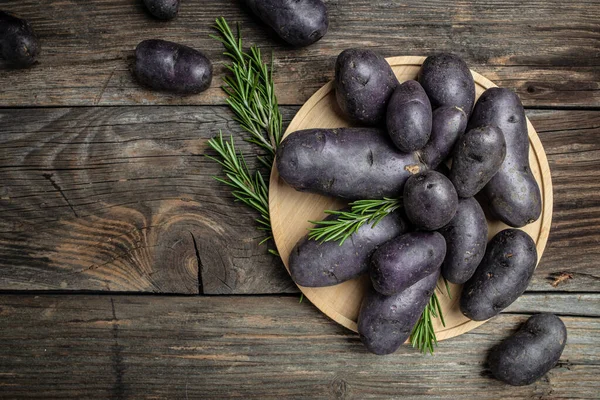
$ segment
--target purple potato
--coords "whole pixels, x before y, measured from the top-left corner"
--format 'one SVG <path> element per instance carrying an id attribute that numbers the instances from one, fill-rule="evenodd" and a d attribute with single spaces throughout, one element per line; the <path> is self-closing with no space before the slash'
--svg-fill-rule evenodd
<path id="1" fill-rule="evenodd" d="M 462 284 L 469 280 L 475 271 L 484 256 L 487 244 L 488 228 L 487 222 L 483 211 L 478 202 L 473 198 L 461 198 L 458 202 L 458 207 L 455 215 L 449 223 L 437 231 L 445 237 L 447 249 L 445 258 L 442 267 L 442 276 L 450 282 L 457 284 Z"/>
<path id="2" fill-rule="evenodd" d="M 469 118 L 471 113 L 475 99 L 475 84 L 471 73 L 465 62 L 460 58 L 452 54 L 444 53 L 428 56 L 420 68 L 418 79 L 426 92 L 431 102 L 433 109 L 444 106 L 455 106 L 461 108 Z"/>
<path id="3" fill-rule="evenodd" d="M 394 146 L 385 132 L 374 128 L 340 128 L 338 129 L 310 129 L 293 132 L 284 139 L 277 150 L 276 164 L 281 178 L 296 190 L 310 192 L 347 199 L 380 199 L 386 197 L 396 197 L 401 196 L 405 181 L 413 174 L 425 168 L 419 161 L 415 153 L 402 153 Z"/>
<path id="4" fill-rule="evenodd" d="M 446 243 L 443 236 L 437 232 L 410 232 L 394 238 L 381 245 L 373 254 L 371 258 L 370 275 L 374 289 L 380 293 L 389 296 L 403 291 L 440 268 L 446 253 Z"/>
<path id="5" fill-rule="evenodd" d="M 455 147 L 452 157 L 452 162 L 451 171 L 449 177 L 455 188 L 459 197 L 468 198 L 476 195 L 492 178 L 497 172 L 505 158 L 506 152 L 506 145 L 504 137 L 500 129 L 494 126 L 479 126 L 481 127 L 471 129 L 462 136 Z"/>
<path id="6" fill-rule="evenodd" d="M 488 364 L 492 373 L 497 379 L 514 386 L 520 386 L 532 384 L 543 376 L 555 366 L 560 358 L 567 342 L 567 330 L 561 319 L 553 314 L 544 313 L 533 315 L 523 324 L 518 331 L 493 348 L 488 357 Z"/>
<path id="7" fill-rule="evenodd" d="M 192 94 L 199 93 L 207 89 L 211 85 L 213 68 L 209 59 L 201 52 L 186 46 L 175 43 L 157 39 L 143 40 L 137 47 L 135 54 L 136 58 L 134 71 L 139 83 L 154 89 L 175 92 L 185 94 Z"/>
<path id="8" fill-rule="evenodd" d="M 316 42 L 322 38 L 327 32 L 328 28 L 328 15 L 326 5 L 320 0 L 243 0 L 256 16 L 257 16 L 266 24 L 272 28 L 282 39 L 292 46 L 301 47 L 307 46 Z"/>
<path id="9" fill-rule="evenodd" d="M 334 81 L 337 103 L 346 116 L 353 120 L 369 125 L 376 125 L 384 121 L 388 102 L 398 83 L 397 79 L 387 61 L 380 55 L 370 50 L 360 49 L 348 49 L 340 53 L 336 60 Z"/>
<path id="10" fill-rule="evenodd" d="M 430 299 L 435 289 L 440 274 L 439 269 L 427 277 L 419 281 L 400 293 L 390 296 L 386 296 L 378 292 L 371 287 L 363 299 L 359 312 L 358 323 L 358 332 L 362 342 L 370 352 L 380 355 L 390 354 L 396 351 L 410 336 L 412 330 Z"/>
<path id="11" fill-rule="evenodd" d="M 6 65 L 12 68 L 25 68 L 33 65 L 36 61 L 41 49 L 39 42 L 30 24 L 25 20 L 0 10 L 0 54 Z"/>
<path id="12" fill-rule="evenodd" d="M 527 123 L 523 107 L 518 96 L 508 89 L 496 88 L 490 88 L 484 92 L 477 102 L 469 123 L 469 129 L 487 125 L 497 126 L 503 133 L 506 143 L 506 156 L 499 170 L 485 187 L 483 192 L 489 205 L 489 209 L 494 217 L 513 227 L 522 227 L 538 219 L 541 213 L 541 195 L 539 187 L 532 173 L 529 162 L 529 141 Z"/>
<path id="13" fill-rule="evenodd" d="M 431 105 L 426 93 L 418 82 L 413 80 L 409 80 L 397 86 L 390 99 L 387 107 L 386 122 L 388 133 L 394 143 L 401 151 L 408 152 L 414 151 L 423 148 L 429 140 L 432 128 L 432 112 Z"/>
<path id="14" fill-rule="evenodd" d="M 378 246 L 391 239 L 408 231 L 409 225 L 402 211 L 397 211 L 386 216 L 377 225 L 365 224 L 341 244 L 337 241 L 322 242 L 308 239 L 307 235 L 299 241 L 290 254 L 289 263 L 290 274 L 297 285 L 308 287 L 322 287 L 335 285 L 357 277 L 368 271 L 370 256 Z M 326 220 L 336 219 L 336 215 L 330 215 Z"/>
<path id="15" fill-rule="evenodd" d="M 406 182 L 403 193 L 405 212 L 411 222 L 418 228 L 426 230 L 436 230 L 449 223 L 456 213 L 458 202 L 458 197 L 455 189 L 451 182 L 440 172 L 429 170 L 409 177 Z"/>
<path id="16" fill-rule="evenodd" d="M 145 5 L 151 14 L 157 18 L 165 20 L 169 20 L 175 18 L 179 10 L 180 4 L 180 0 L 143 0 Z"/>
<path id="17" fill-rule="evenodd" d="M 429 141 L 419 152 L 421 160 L 431 169 L 437 168 L 442 162 L 446 160 L 453 150 L 457 141 L 465 131 L 467 123 L 467 117 L 463 110 L 454 106 L 442 106 L 433 111 L 432 118 L 432 126 L 431 135 Z"/>
<path id="18" fill-rule="evenodd" d="M 535 242 L 527 233 L 517 229 L 507 229 L 496 234 L 488 244 L 485 255 L 473 275 L 464 285 L 460 299 L 460 308 L 463 314 L 472 320 L 479 321 L 486 320 L 496 315 L 515 301 L 526 289 L 533 275 L 537 261 L 537 252 Z"/>

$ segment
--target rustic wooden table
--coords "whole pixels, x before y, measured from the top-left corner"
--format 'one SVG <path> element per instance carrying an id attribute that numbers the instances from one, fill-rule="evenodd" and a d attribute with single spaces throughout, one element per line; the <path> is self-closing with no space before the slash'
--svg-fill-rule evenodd
<path id="1" fill-rule="evenodd" d="M 325 38 L 307 49 L 290 49 L 274 38 L 233 0 L 184 0 L 178 18 L 168 23 L 151 19 L 137 0 L 54 1 L 8 0 L 0 7 L 30 20 L 44 45 L 40 64 L 29 70 L 0 72 L 0 397 L 109 398 L 436 398 L 598 398 L 600 394 L 600 173 L 600 3 L 596 0 L 382 1 L 328 1 L 331 28 Z M 240 22 L 246 41 L 274 54 L 276 88 L 286 124 L 312 92 L 332 78 L 336 54 L 348 47 L 370 47 L 385 55 L 425 55 L 444 50 L 461 55 L 471 68 L 519 94 L 548 154 L 554 187 L 554 212 L 549 244 L 527 292 L 505 312 L 470 333 L 440 343 L 434 356 L 425 356 L 406 346 L 390 357 L 368 355 L 356 335 L 330 321 L 308 302 L 299 303 L 299 293 L 280 263 L 267 254 L 253 221 L 256 215 L 234 201 L 228 189 L 211 179 L 220 169 L 205 157 L 206 140 L 219 132 L 240 134 L 219 88 L 225 60 L 217 43 L 208 37 L 217 16 Z M 532 386 L 514 388 L 491 379 L 485 365 L 486 352 L 535 311 L 557 312 L 567 326 L 570 339 L 557 367 Z M 205 51 L 216 64 L 212 88 L 199 96 L 181 97 L 148 91 L 136 85 L 129 72 L 136 43 L 154 37 L 176 41 Z M 249 145 L 236 141 L 247 154 L 253 151 Z"/>

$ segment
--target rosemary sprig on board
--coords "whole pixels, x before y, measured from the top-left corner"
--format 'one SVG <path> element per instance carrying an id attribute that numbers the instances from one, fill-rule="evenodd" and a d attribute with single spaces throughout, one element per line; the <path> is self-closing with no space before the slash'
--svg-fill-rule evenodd
<path id="1" fill-rule="evenodd" d="M 429 352 L 431 355 L 434 351 L 434 345 L 437 345 L 437 340 L 433 325 L 432 318 L 440 318 L 443 326 L 445 326 L 445 324 L 440 303 L 435 291 L 434 292 L 419 319 L 411 332 L 410 341 L 413 347 L 418 348 L 423 353 Z"/>

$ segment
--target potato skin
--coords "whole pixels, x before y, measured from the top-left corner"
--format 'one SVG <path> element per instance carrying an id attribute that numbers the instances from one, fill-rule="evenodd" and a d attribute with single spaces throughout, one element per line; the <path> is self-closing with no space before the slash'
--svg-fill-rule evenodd
<path id="1" fill-rule="evenodd" d="M 432 274 L 435 270 L 439 270 L 446 253 L 446 243 L 443 236 L 437 232 L 411 232 L 395 237 L 382 245 L 372 254 L 369 272 L 374 289 L 380 293 L 389 296 L 403 291 L 417 282 Z"/>
<path id="2" fill-rule="evenodd" d="M 432 116 L 432 126 L 430 138 L 428 142 L 419 152 L 421 160 L 431 169 L 437 168 L 452 152 L 458 140 L 465 131 L 467 124 L 467 117 L 463 110 L 454 106 L 442 106 L 433 111 Z"/>
<path id="3" fill-rule="evenodd" d="M 327 32 L 328 28 L 328 15 L 327 8 L 321 0 L 245 0 L 245 4 L 251 9 L 253 13 L 274 30 L 284 41 L 293 46 L 298 47 L 303 47 L 314 43 L 321 39 Z"/>
<path id="4" fill-rule="evenodd" d="M 460 58 L 452 54 L 445 53 L 441 53 L 427 57 L 422 66 L 419 73 L 418 79 L 428 96 L 434 109 L 443 106 L 456 106 L 462 109 L 469 118 L 475 101 L 475 86 L 473 78 L 469 69 L 465 62 Z"/>
<path id="5" fill-rule="evenodd" d="M 401 195 L 404 184 L 411 175 L 426 167 L 419 162 L 416 154 L 400 152 L 392 143 L 384 131 L 372 128 L 340 128 L 338 129 L 310 129 L 293 132 L 284 139 L 277 150 L 276 163 L 280 176 L 291 186 L 297 190 L 348 199 L 377 199 Z"/>
<path id="6" fill-rule="evenodd" d="M 353 120 L 369 125 L 376 125 L 384 121 L 388 102 L 398 83 L 397 79 L 387 61 L 380 55 L 370 50 L 362 49 L 348 49 L 340 53 L 336 60 L 334 81 L 337 103 L 346 116 Z"/>
<path id="7" fill-rule="evenodd" d="M 39 42 L 30 25 L 27 21 L 5 12 L 0 11 L 0 54 L 8 66 L 14 68 L 25 68 L 33 65 L 36 61 L 41 49 Z"/>
<path id="8" fill-rule="evenodd" d="M 442 265 L 442 276 L 450 282 L 457 284 L 463 284 L 470 279 L 481 261 L 485 253 L 487 243 L 488 227 L 485 215 L 479 203 L 473 198 L 459 198 L 457 212 L 450 222 L 438 231 L 445 238 L 447 249 L 445 258 Z"/>
<path id="9" fill-rule="evenodd" d="M 308 287 L 322 287 L 335 285 L 357 277 L 368 271 L 371 254 L 378 246 L 391 239 L 408 231 L 410 226 L 402 211 L 399 210 L 386 216 L 374 226 L 366 224 L 361 227 L 341 245 L 336 241 L 322 242 L 308 239 L 308 235 L 301 239 L 296 245 L 290 255 L 289 262 L 290 274 L 297 285 Z M 330 215 L 327 220 L 335 219 L 337 216 Z"/>
<path id="10" fill-rule="evenodd" d="M 567 341 L 567 330 L 562 320 L 553 314 L 544 313 L 534 315 L 528 319 L 518 331 L 493 348 L 488 357 L 488 364 L 492 373 L 497 379 L 514 386 L 528 385 L 538 380 L 553 368 L 559 360 Z"/>
<path id="11" fill-rule="evenodd" d="M 136 58 L 134 72 L 139 82 L 146 86 L 159 90 L 170 91 L 185 94 L 193 94 L 202 92 L 208 88 L 212 80 L 213 67 L 209 59 L 201 52 L 186 46 L 175 43 L 157 39 L 148 39 L 138 44 L 135 52 Z"/>
<path id="12" fill-rule="evenodd" d="M 389 135 L 396 146 L 403 152 L 410 152 L 423 148 L 430 138 L 432 127 L 432 112 L 431 105 L 426 93 L 418 82 L 414 80 L 408 80 L 396 87 L 388 103 L 386 117 L 386 124 Z"/>
<path id="13" fill-rule="evenodd" d="M 476 105 L 468 125 L 468 129 L 485 125 L 495 125 L 503 132 L 506 143 L 506 157 L 499 170 L 485 187 L 483 192 L 489 204 L 489 208 L 494 217 L 513 227 L 521 227 L 537 220 L 541 213 L 541 195 L 540 190 L 529 165 L 529 142 L 526 117 L 519 97 L 509 89 L 495 88 L 490 88 L 483 93 Z"/>
<path id="14" fill-rule="evenodd" d="M 506 143 L 502 132 L 496 126 L 479 126 L 481 127 L 471 129 L 460 138 L 453 152 L 451 171 L 449 177 L 455 188 L 459 197 L 467 198 L 475 195 L 484 187 L 497 172 L 504 160 L 506 155 Z"/>
<path id="15" fill-rule="evenodd" d="M 451 182 L 441 173 L 433 170 L 429 170 L 409 177 L 405 185 L 403 193 L 405 211 L 408 218 L 417 228 L 428 230 L 436 230 L 449 223 L 454 216 L 458 205 L 458 197 L 455 189 Z"/>
<path id="16" fill-rule="evenodd" d="M 537 261 L 537 253 L 536 246 L 532 238 L 526 233 L 517 229 L 507 229 L 496 234 L 488 244 L 484 257 L 474 274 L 464 285 L 460 299 L 460 308 L 463 314 L 472 320 L 481 321 L 486 320 L 496 315 L 515 301 L 526 289 L 532 277 Z"/>
<path id="17" fill-rule="evenodd" d="M 144 0 L 145 5 L 151 14 L 157 18 L 165 20 L 169 20 L 175 18 L 179 10 L 180 4 L 180 0 Z"/>
<path id="18" fill-rule="evenodd" d="M 380 355 L 390 354 L 396 351 L 409 337 L 413 328 L 434 291 L 439 275 L 439 269 L 429 276 L 419 281 L 400 293 L 390 296 L 383 295 L 371 287 L 363 299 L 359 313 L 358 322 L 358 332 L 362 342 L 370 352 Z"/>

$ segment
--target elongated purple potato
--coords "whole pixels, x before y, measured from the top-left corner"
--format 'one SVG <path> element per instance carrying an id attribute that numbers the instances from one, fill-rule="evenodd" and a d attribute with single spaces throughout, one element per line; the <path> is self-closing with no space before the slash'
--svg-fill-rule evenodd
<path id="1" fill-rule="evenodd" d="M 467 123 L 467 117 L 463 110 L 454 106 L 442 106 L 433 111 L 432 118 L 432 128 L 429 142 L 423 148 L 418 151 L 421 159 L 429 168 L 434 169 L 438 167 L 444 160 L 446 160 L 453 150 L 456 142 L 465 131 Z"/>
<path id="2" fill-rule="evenodd" d="M 384 57 L 370 50 L 362 49 L 348 49 L 340 53 L 336 60 L 334 81 L 337 103 L 346 116 L 353 120 L 369 125 L 376 125 L 384 121 L 388 102 L 398 83 L 393 71 Z"/>
<path id="3" fill-rule="evenodd" d="M 476 195 L 490 180 L 497 172 L 505 158 L 506 152 L 506 145 L 504 137 L 500 129 L 494 126 L 479 126 L 481 127 L 471 129 L 460 138 L 452 154 L 452 165 L 449 177 L 455 188 L 459 197 L 468 198 Z"/>
<path id="4" fill-rule="evenodd" d="M 400 293 L 390 296 L 381 294 L 371 287 L 363 299 L 359 313 L 358 322 L 358 332 L 362 342 L 370 352 L 380 355 L 390 354 L 396 351 L 409 337 L 412 330 L 430 299 L 435 289 L 440 273 L 439 269 L 429 276 L 419 281 Z"/>
<path id="5" fill-rule="evenodd" d="M 485 253 L 487 243 L 488 227 L 484 212 L 478 202 L 473 198 L 461 198 L 458 202 L 458 207 L 455 215 L 450 222 L 438 231 L 445 239 L 447 248 L 445 258 L 442 267 L 442 276 L 450 282 L 457 284 L 462 284 L 469 280 L 479 265 Z"/>
<path id="6" fill-rule="evenodd" d="M 374 289 L 385 295 L 392 295 L 403 291 L 440 268 L 446 253 L 446 243 L 443 236 L 437 232 L 409 232 L 388 241 L 378 248 L 371 257 L 370 276 Z"/>
<path id="7" fill-rule="evenodd" d="M 499 170 L 485 187 L 483 192 L 489 204 L 489 208 L 493 216 L 510 226 L 521 227 L 537 220 L 541 213 L 541 195 L 539 187 L 532 173 L 529 163 L 529 141 L 526 118 L 522 104 L 518 96 L 510 90 L 501 88 L 490 88 L 483 93 L 477 102 L 467 128 L 470 129 L 486 125 L 496 125 L 502 132 L 506 142 L 506 156 Z"/>
<path id="8" fill-rule="evenodd" d="M 201 52 L 186 46 L 175 43 L 157 39 L 143 40 L 136 48 L 135 74 L 139 82 L 154 89 L 169 91 L 185 94 L 192 94 L 202 92 L 211 85 L 213 67 L 209 59 Z"/>
<path id="9" fill-rule="evenodd" d="M 10 67 L 17 68 L 25 68 L 30 66 L 35 63 L 40 52 L 40 44 L 30 25 L 26 20 L 18 18 L 6 12 L 0 11 L 0 55 Z"/>
<path id="10" fill-rule="evenodd" d="M 460 308 L 463 314 L 472 320 L 481 321 L 486 320 L 496 315 L 515 301 L 526 289 L 532 277 L 537 261 L 537 252 L 534 240 L 526 232 L 516 229 L 507 229 L 496 234 L 488 244 L 485 255 L 473 276 L 464 284 L 460 300 Z"/>
<path id="11" fill-rule="evenodd" d="M 269 26 L 285 41 L 293 46 L 300 47 L 307 46 L 314 43 L 323 37 L 326 33 L 328 29 L 328 17 L 327 8 L 321 0 L 244 0 L 245 4 L 251 9 L 253 13 Z"/>
<path id="12" fill-rule="evenodd" d="M 294 281 L 299 285 L 307 287 L 317 287 L 332 286 L 357 277 L 368 271 L 371 253 L 380 245 L 396 236 L 400 235 L 409 230 L 409 224 L 401 211 L 397 211 L 388 215 L 375 225 L 365 224 L 341 244 L 337 241 L 320 242 L 315 240 L 311 240 L 306 236 L 298 242 L 290 254 L 289 263 L 290 273 Z M 335 219 L 335 216 L 328 216 L 327 220 Z"/>
<path id="13" fill-rule="evenodd" d="M 559 360 L 567 341 L 567 330 L 561 319 L 553 314 L 544 313 L 534 315 L 528 319 L 518 331 L 493 348 L 488 357 L 488 364 L 493 375 L 500 380 L 514 386 L 520 386 L 532 384 L 552 369 Z"/>
<path id="14" fill-rule="evenodd" d="M 396 197 L 401 195 L 404 184 L 411 175 L 425 168 L 419 161 L 415 153 L 402 153 L 394 146 L 385 132 L 374 128 L 341 128 L 337 129 L 310 129 L 293 132 L 284 139 L 277 150 L 276 164 L 281 178 L 296 190 L 349 199 L 380 199 L 384 197 Z"/>
<path id="15" fill-rule="evenodd" d="M 180 4 L 180 0 L 144 0 L 145 5 L 152 15 L 153 15 L 157 18 L 167 20 L 175 18 L 179 10 Z"/>
<path id="16" fill-rule="evenodd" d="M 431 133 L 432 125 L 432 112 L 431 105 L 426 93 L 418 82 L 414 80 L 408 80 L 396 87 L 388 103 L 386 117 L 386 124 L 388 132 L 393 142 L 401 151 L 408 152 L 414 151 L 422 148 L 428 141 Z"/>

